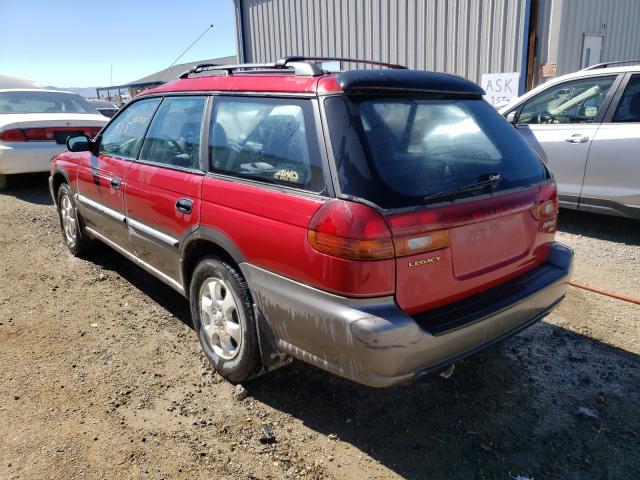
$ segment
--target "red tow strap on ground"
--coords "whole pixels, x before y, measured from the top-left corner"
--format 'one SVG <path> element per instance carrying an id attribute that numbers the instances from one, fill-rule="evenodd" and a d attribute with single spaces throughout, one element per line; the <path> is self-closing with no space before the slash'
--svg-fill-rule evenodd
<path id="1" fill-rule="evenodd" d="M 592 287 L 580 284 L 573 282 L 568 283 L 572 286 L 589 291 L 613 298 L 635 304 L 640 305 L 640 299 L 621 295 Z"/>

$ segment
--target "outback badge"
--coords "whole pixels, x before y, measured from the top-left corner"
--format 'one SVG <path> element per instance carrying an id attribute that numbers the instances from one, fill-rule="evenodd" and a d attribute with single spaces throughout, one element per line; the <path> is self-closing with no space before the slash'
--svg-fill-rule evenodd
<path id="1" fill-rule="evenodd" d="M 431 256 L 433 257 L 419 259 L 409 262 L 407 266 L 412 267 L 423 265 L 434 263 L 439 261 L 441 257 L 439 256 Z"/>

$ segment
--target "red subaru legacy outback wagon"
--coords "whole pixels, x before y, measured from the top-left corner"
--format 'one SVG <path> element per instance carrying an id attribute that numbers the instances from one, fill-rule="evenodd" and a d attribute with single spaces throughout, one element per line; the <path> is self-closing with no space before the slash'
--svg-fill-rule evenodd
<path id="1" fill-rule="evenodd" d="M 117 114 L 93 141 L 83 136 L 68 138 L 68 150 L 52 160 L 50 183 L 66 245 L 73 254 L 81 254 L 94 239 L 102 241 L 188 298 L 198 340 L 215 369 L 232 382 L 242 382 L 292 357 L 369 386 L 383 387 L 407 383 L 430 373 L 441 372 L 456 361 L 520 331 L 548 314 L 563 299 L 571 273 L 573 253 L 554 241 L 558 211 L 556 188 L 551 174 L 510 125 L 482 97 L 483 89 L 459 77 L 389 65 L 334 74 L 322 71 L 317 58 L 290 57 L 271 64 L 224 66 L 200 65 L 177 80 L 139 95 Z"/>

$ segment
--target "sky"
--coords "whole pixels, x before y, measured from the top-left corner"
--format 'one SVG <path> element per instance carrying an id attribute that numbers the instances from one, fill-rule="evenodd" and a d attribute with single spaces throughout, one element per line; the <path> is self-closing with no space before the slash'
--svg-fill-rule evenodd
<path id="1" fill-rule="evenodd" d="M 210 24 L 214 26 L 176 63 L 183 63 L 232 55 L 236 54 L 235 25 L 233 0 L 14 0 L 0 0 L 0 74 L 19 76 L 48 86 L 67 87 L 93 87 L 125 84 L 168 67 Z M 111 65 L 113 65 L 113 76 L 111 82 Z"/>

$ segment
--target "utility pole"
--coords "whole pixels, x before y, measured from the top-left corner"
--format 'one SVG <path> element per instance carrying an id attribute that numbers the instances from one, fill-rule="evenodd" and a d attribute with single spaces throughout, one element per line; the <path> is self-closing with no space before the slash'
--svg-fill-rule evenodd
<path id="1" fill-rule="evenodd" d="M 109 87 L 113 86 L 113 62 L 110 66 L 110 80 Z M 110 90 L 107 90 L 108 101 L 111 101 Z"/>

